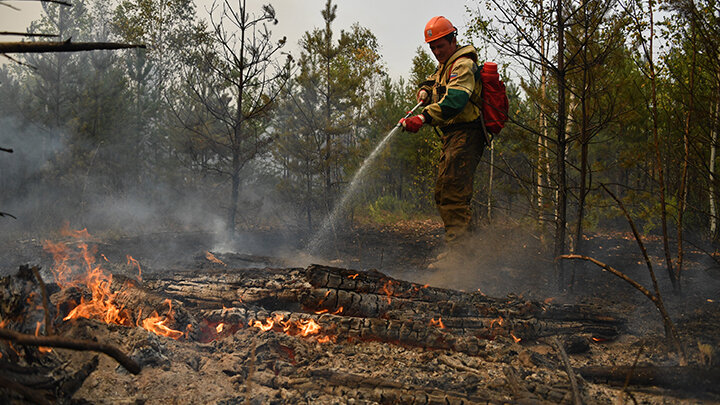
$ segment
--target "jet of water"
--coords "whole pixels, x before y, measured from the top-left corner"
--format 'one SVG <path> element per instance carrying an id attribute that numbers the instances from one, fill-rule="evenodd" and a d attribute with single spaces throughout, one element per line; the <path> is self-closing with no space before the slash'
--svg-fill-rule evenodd
<path id="1" fill-rule="evenodd" d="M 367 174 L 368 169 L 378 157 L 380 152 L 384 147 L 402 127 L 399 121 L 386 136 L 381 141 L 365 160 L 353 177 L 338 203 L 336 203 L 330 215 L 324 220 L 322 225 L 319 230 L 311 240 L 306 250 L 310 253 L 315 253 L 328 236 L 331 229 L 334 229 L 336 223 L 341 213 L 346 209 L 349 202 L 359 188 Z M 408 112 L 404 118 L 408 118 L 422 103 L 419 103 Z"/>

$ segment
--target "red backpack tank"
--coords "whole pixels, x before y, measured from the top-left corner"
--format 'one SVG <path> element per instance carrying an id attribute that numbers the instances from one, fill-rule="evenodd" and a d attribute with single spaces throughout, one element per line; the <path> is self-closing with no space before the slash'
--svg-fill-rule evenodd
<path id="1" fill-rule="evenodd" d="M 481 72 L 482 91 L 481 95 L 482 99 L 482 113 L 485 126 L 490 133 L 497 135 L 501 131 L 508 119 L 509 103 L 504 83 L 500 80 L 497 68 L 497 64 L 492 62 L 485 62 Z"/>

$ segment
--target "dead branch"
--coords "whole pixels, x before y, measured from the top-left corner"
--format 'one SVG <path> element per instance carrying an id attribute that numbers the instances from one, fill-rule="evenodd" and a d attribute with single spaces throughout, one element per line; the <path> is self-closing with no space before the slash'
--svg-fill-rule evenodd
<path id="1" fill-rule="evenodd" d="M 557 338 L 553 337 L 551 341 L 556 350 L 559 354 L 565 367 L 565 370 L 568 376 L 572 390 L 573 396 L 573 403 L 576 405 L 581 405 L 584 403 L 581 396 L 579 391 L 576 377 L 571 365 L 567 354 L 562 345 Z"/>
<path id="2" fill-rule="evenodd" d="M 640 357 L 645 347 L 644 343 L 638 351 L 628 374 L 624 383 L 623 388 L 620 395 L 627 395 L 631 397 L 635 403 L 637 403 L 632 395 L 628 390 L 628 387 L 630 383 L 631 378 L 638 363 Z"/>
<path id="3" fill-rule="evenodd" d="M 0 2 L 0 6 L 4 6 L 12 9 L 17 11 L 21 11 L 20 9 L 9 4 L 2 2 Z"/>
<path id="4" fill-rule="evenodd" d="M 652 263 L 636 226 L 631 216 L 620 199 L 603 184 L 601 186 L 616 202 L 622 211 L 632 230 L 634 237 L 637 242 L 645 260 L 646 265 L 650 274 L 656 296 L 661 298 L 657 281 L 652 265 Z"/>
<path id="5" fill-rule="evenodd" d="M 68 41 L 62 42 L 0 42 L 0 53 L 37 53 L 60 52 L 72 52 L 98 50 L 110 50 L 136 48 L 145 48 L 145 44 L 127 44 L 117 43 L 95 42 L 79 42 L 75 43 Z"/>
<path id="6" fill-rule="evenodd" d="M 42 302 L 44 311 L 44 315 L 45 329 L 46 335 L 52 335 L 53 333 L 52 322 L 51 324 L 50 316 L 48 295 L 46 286 L 39 272 L 39 269 L 36 265 L 31 268 L 33 274 L 38 282 L 41 290 Z"/>
<path id="7" fill-rule="evenodd" d="M 13 149 L 8 148 L 4 148 L 0 147 L 0 151 L 9 153 L 13 153 L 14 152 Z"/>
<path id="8" fill-rule="evenodd" d="M 572 254 L 558 256 L 557 259 L 578 259 L 592 262 L 607 271 L 629 283 L 653 302 L 661 314 L 664 324 L 666 332 L 666 337 L 672 340 L 679 356 L 679 362 L 683 365 L 687 364 L 686 356 L 684 350 L 680 341 L 678 333 L 664 306 L 662 299 L 658 296 L 653 294 L 646 288 L 625 274 L 612 267 L 593 258 L 587 256 Z"/>
<path id="9" fill-rule="evenodd" d="M 51 403 L 42 395 L 36 391 L 16 382 L 10 380 L 0 376 L 0 387 L 8 389 L 17 393 L 21 395 L 28 400 L 32 401 L 34 403 L 42 405 L 50 405 Z"/>
<path id="10" fill-rule="evenodd" d="M 16 1 L 20 1 L 31 2 L 29 1 L 40 2 L 53 3 L 68 6 L 72 6 L 72 4 L 68 2 L 60 0 L 13 0 Z"/>
<path id="11" fill-rule="evenodd" d="M 19 64 L 19 65 L 27 67 L 34 70 L 38 70 L 37 69 L 36 67 L 29 64 L 27 64 L 9 56 L 10 55 L 4 54 L 0 54 L 2 56 L 15 63 Z"/>
<path id="12" fill-rule="evenodd" d="M 81 351 L 90 351 L 101 352 L 111 357 L 121 364 L 125 369 L 134 374 L 139 374 L 141 370 L 140 365 L 124 353 L 116 346 L 92 341 L 82 340 L 78 340 L 60 336 L 35 336 L 17 332 L 4 328 L 0 328 L 0 338 L 14 342 L 21 345 L 38 346 L 62 348 Z"/>
<path id="13" fill-rule="evenodd" d="M 5 31 L 0 31 L 0 35 L 13 36 L 37 37 L 59 37 L 59 35 L 55 34 L 32 33 L 15 32 Z"/>

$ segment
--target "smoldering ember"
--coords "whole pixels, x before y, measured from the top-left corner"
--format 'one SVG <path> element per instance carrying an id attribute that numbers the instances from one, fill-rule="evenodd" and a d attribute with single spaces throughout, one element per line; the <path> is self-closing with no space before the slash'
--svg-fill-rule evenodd
<path id="1" fill-rule="evenodd" d="M 0 206 L 0 403 L 19 404 L 720 404 L 720 233 L 717 225 L 720 185 L 716 170 L 720 106 L 717 4 L 705 1 L 640 2 L 602 1 L 378 2 L 289 1 L 129 0 L 118 1 L 0 0 L 0 8 L 16 23 L 28 18 L 26 29 L 0 29 Z M 31 18 L 26 4 L 42 5 Z"/>

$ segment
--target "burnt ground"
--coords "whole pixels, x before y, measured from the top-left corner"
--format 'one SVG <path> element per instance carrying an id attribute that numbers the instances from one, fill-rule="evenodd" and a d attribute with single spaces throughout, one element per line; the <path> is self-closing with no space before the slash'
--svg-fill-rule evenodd
<path id="1" fill-rule="evenodd" d="M 151 278 L 190 270 L 203 271 L 208 250 L 234 268 L 293 268 L 318 263 L 356 270 L 377 270 L 397 279 L 495 297 L 510 297 L 555 304 L 589 304 L 620 315 L 628 321 L 618 339 L 590 343 L 589 349 L 570 356 L 572 367 L 644 364 L 659 366 L 676 366 L 679 359 L 665 338 L 661 318 L 650 301 L 624 281 L 586 262 L 565 262 L 565 272 L 575 280 L 573 287 L 561 292 L 556 286 L 555 268 L 548 252 L 551 247 L 518 227 L 483 227 L 461 253 L 429 270 L 428 265 L 442 249 L 442 230 L 437 222 L 404 222 L 384 227 L 360 227 L 335 236 L 313 255 L 301 253 L 309 238 L 303 230 L 252 229 L 241 232 L 236 243 L 221 243 L 215 235 L 202 232 L 165 232 L 141 235 L 116 235 L 90 232 L 98 249 L 108 260 L 107 268 L 114 273 L 132 275 L 133 269 L 125 264 L 127 254 L 140 261 L 144 277 Z M 523 400 L 523 396 L 508 388 L 509 377 L 501 372 L 508 364 L 518 371 L 520 382 L 539 402 L 570 403 L 570 389 L 555 352 L 547 340 L 514 342 L 503 337 L 488 343 L 486 356 L 463 356 L 450 351 L 410 348 L 385 342 L 321 345 L 303 338 L 275 333 L 263 341 L 253 329 L 242 329 L 197 350 L 189 350 L 187 344 L 149 334 L 143 330 L 110 326 L 106 331 L 93 322 L 85 321 L 66 326 L 66 332 L 75 336 L 105 336 L 121 345 L 155 347 L 155 357 L 137 378 L 125 373 L 110 360 L 101 357 L 100 368 L 87 378 L 73 399 L 93 403 L 241 403 L 255 403 L 374 403 L 373 396 L 360 390 L 322 389 L 292 390 L 272 379 L 297 373 L 298 363 L 305 368 L 303 385 L 323 385 L 339 375 L 374 377 L 378 385 L 390 382 L 408 387 L 430 387 L 463 394 L 465 402 L 489 396 L 500 403 Z M 695 247 L 687 247 L 681 294 L 671 292 L 659 237 L 645 239 L 669 313 L 681 336 L 690 365 L 712 373 L 720 366 L 720 268 L 711 253 Z M 621 397 L 629 403 L 720 403 L 720 391 L 690 384 L 686 388 L 646 385 L 628 386 L 633 398 L 624 396 L 616 385 L 580 380 L 586 403 L 617 403 Z M 610 265 L 651 289 L 651 280 L 637 244 L 629 232 L 612 231 L 592 235 L 584 242 L 586 254 Z M 42 238 L 21 238 L 3 241 L 0 251 L 0 275 L 13 274 L 22 263 L 38 264 L 47 270 L 53 261 L 42 249 Z M 292 347 L 292 358 L 280 358 L 276 347 Z M 262 369 L 265 361 L 288 370 Z M 340 370 L 330 379 L 322 370 Z M 90 354 L 68 354 L 79 361 Z M 48 239 L 63 239 L 61 235 L 49 235 Z M 479 396 L 478 385 L 487 389 Z"/>

